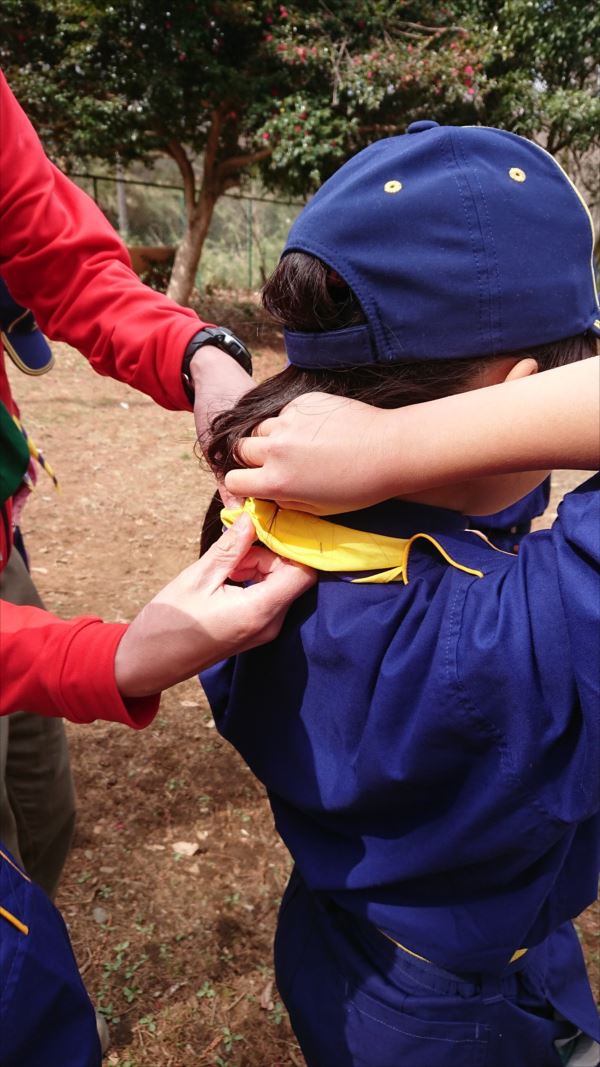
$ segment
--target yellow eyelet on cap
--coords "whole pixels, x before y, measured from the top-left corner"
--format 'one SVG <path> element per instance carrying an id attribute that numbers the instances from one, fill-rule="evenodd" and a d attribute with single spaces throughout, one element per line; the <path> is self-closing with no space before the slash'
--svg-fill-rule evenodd
<path id="1" fill-rule="evenodd" d="M 402 183 L 397 180 L 391 180 L 386 182 L 384 186 L 384 191 L 390 194 L 394 194 L 402 190 Z"/>
<path id="2" fill-rule="evenodd" d="M 509 171 L 509 177 L 513 180 L 519 183 L 525 182 L 527 176 L 525 172 L 520 168 L 516 167 L 512 167 Z"/>

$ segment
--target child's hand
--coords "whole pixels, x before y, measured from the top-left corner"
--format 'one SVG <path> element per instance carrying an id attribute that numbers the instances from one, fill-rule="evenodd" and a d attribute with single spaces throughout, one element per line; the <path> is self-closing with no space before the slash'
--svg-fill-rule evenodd
<path id="1" fill-rule="evenodd" d="M 250 469 L 230 471 L 224 480 L 227 490 L 239 497 L 253 496 L 274 500 L 281 506 L 322 514 L 358 509 L 395 496 L 411 496 L 431 488 L 452 486 L 452 503 L 438 504 L 481 513 L 464 489 L 465 481 L 516 472 L 541 471 L 557 468 L 596 469 L 600 459 L 600 358 L 591 358 L 571 365 L 396 410 L 380 410 L 359 402 L 313 392 L 291 402 L 278 418 L 264 420 L 253 437 L 242 440 L 238 450 Z"/>
<path id="2" fill-rule="evenodd" d="M 258 426 L 254 436 L 243 440 L 238 450 L 250 469 L 232 471 L 225 476 L 225 488 L 240 498 L 251 496 L 274 500 L 282 507 L 297 508 L 317 514 L 328 514 L 362 508 L 393 494 L 388 484 L 389 464 L 388 459 L 389 443 L 385 419 L 390 413 L 360 402 L 322 393 L 308 393 L 287 405 L 279 417 L 266 420 Z"/>

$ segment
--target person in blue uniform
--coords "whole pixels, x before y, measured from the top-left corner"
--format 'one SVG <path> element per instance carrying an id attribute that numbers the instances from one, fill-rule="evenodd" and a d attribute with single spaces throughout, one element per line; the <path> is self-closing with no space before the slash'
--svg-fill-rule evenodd
<path id="1" fill-rule="evenodd" d="M 64 922 L 57 909 L 46 895 L 23 871 L 8 852 L 0 847 L 0 1021 L 0 1067 L 100 1067 L 102 1054 L 94 1010 L 78 970 Z"/>
<path id="2" fill-rule="evenodd" d="M 251 498 L 244 503 L 261 541 L 286 557 L 319 568 L 320 582 L 294 604 L 276 641 L 216 666 L 200 675 L 218 726 L 266 787 L 278 830 L 296 863 L 279 914 L 275 949 L 277 984 L 309 1067 L 581 1067 L 598 1063 L 599 1019 L 572 919 L 595 900 L 600 852 L 600 730 L 598 716 L 600 635 L 598 475 L 564 498 L 554 527 L 523 537 L 518 555 L 501 552 L 467 525 L 465 515 L 497 512 L 541 484 L 547 470 L 445 486 L 324 519 Z M 240 444 L 293 399 L 317 390 L 391 409 L 466 391 L 522 381 L 597 354 L 600 314 L 591 265 L 593 234 L 587 209 L 564 172 L 545 151 L 518 136 L 498 130 L 420 123 L 403 136 L 379 141 L 348 162 L 321 188 L 292 227 L 281 261 L 264 292 L 264 304 L 284 326 L 289 366 L 214 420 L 207 455 L 221 474 L 240 464 Z M 353 461 L 360 480 L 361 439 Z"/>
<path id="3" fill-rule="evenodd" d="M 524 536 L 531 532 L 532 520 L 544 514 L 549 502 L 551 489 L 551 477 L 549 476 L 543 482 L 532 490 L 523 498 L 494 514 L 475 517 L 471 520 L 471 527 L 485 534 L 495 547 L 511 552 L 516 552 Z"/>

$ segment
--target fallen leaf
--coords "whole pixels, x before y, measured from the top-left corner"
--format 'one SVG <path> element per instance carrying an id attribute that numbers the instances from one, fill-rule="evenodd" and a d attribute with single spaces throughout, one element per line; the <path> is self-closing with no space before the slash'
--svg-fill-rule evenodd
<path id="1" fill-rule="evenodd" d="M 273 982 L 269 981 L 261 993 L 259 1000 L 259 1005 L 261 1009 L 269 1011 L 273 1010 L 274 1005 L 272 997 L 273 986 Z"/>
<path id="2" fill-rule="evenodd" d="M 199 845 L 195 842 L 179 841 L 172 844 L 172 849 L 174 852 L 184 856 L 193 856 L 199 852 Z"/>

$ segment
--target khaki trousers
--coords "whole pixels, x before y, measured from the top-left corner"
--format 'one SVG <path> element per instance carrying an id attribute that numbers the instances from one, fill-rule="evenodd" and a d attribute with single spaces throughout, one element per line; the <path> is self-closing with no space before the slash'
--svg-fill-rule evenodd
<path id="1" fill-rule="evenodd" d="M 70 846 L 75 822 L 75 796 L 69 761 L 68 747 L 63 721 L 23 712 L 0 718 L 0 839 L 32 878 L 52 897 L 55 893 Z M 6 568 L 0 575 L 0 598 L 16 604 L 44 607 L 18 551 L 13 549 Z"/>

